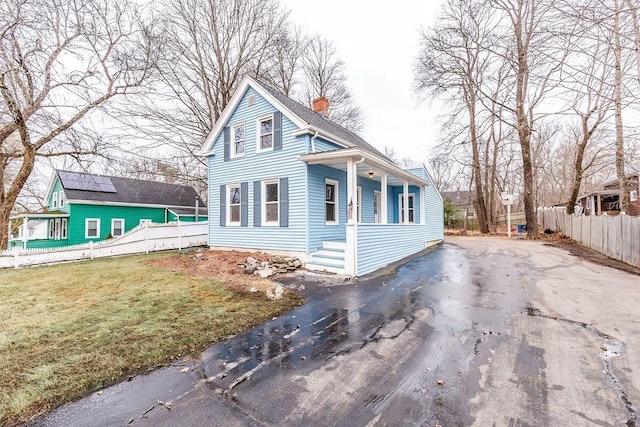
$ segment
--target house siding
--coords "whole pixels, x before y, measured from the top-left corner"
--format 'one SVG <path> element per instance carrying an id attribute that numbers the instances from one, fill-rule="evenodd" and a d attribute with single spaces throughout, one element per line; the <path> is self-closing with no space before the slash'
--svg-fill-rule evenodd
<path id="1" fill-rule="evenodd" d="M 213 155 L 208 157 L 209 171 L 209 200 L 216 201 L 220 200 L 221 185 L 247 183 L 247 226 L 220 226 L 221 203 L 209 203 L 209 245 L 213 247 L 234 247 L 252 249 L 268 249 L 299 252 L 306 252 L 306 202 L 307 188 L 306 165 L 297 158 L 306 152 L 308 140 L 306 136 L 298 137 L 292 136 L 297 128 L 286 116 L 282 115 L 282 149 L 273 151 L 257 152 L 257 119 L 267 114 L 276 112 L 276 108 L 253 89 L 249 87 L 225 126 L 232 126 L 239 123 L 245 123 L 245 153 L 243 157 L 234 158 L 224 161 L 224 137 L 223 132 L 218 136 L 212 148 Z M 263 180 L 288 178 L 288 227 L 259 225 L 254 227 L 254 182 Z M 255 101 L 250 107 L 247 101 L 249 96 L 253 96 Z"/>
<path id="2" fill-rule="evenodd" d="M 308 167 L 309 199 L 309 217 L 308 221 L 309 233 L 309 251 L 312 252 L 320 248 L 323 241 L 327 241 L 346 242 L 347 202 L 347 190 L 346 173 L 342 171 L 323 165 L 311 165 Z M 325 180 L 328 179 L 338 181 L 338 205 L 337 209 L 338 225 L 327 225 L 325 219 Z"/>
<path id="3" fill-rule="evenodd" d="M 55 178 L 55 182 L 49 195 L 47 201 L 48 211 L 59 211 L 69 213 L 69 205 L 64 195 L 64 206 L 60 207 L 59 199 L 61 192 L 63 189 L 60 182 L 59 178 Z M 58 206 L 54 208 L 53 205 L 53 195 L 56 194 L 58 198 Z"/>
<path id="4" fill-rule="evenodd" d="M 68 244 L 71 245 L 89 242 L 90 241 L 99 241 L 104 240 L 111 231 L 111 219 L 124 219 L 125 223 L 125 232 L 129 231 L 139 225 L 141 219 L 148 219 L 156 223 L 164 223 L 166 210 L 162 208 L 134 207 L 125 206 L 103 205 L 74 204 L 70 204 L 70 215 L 68 227 Z M 100 230 L 98 238 L 85 239 L 85 220 L 89 218 L 92 219 L 100 219 Z M 63 243 L 59 243 L 54 246 L 59 246 Z"/>

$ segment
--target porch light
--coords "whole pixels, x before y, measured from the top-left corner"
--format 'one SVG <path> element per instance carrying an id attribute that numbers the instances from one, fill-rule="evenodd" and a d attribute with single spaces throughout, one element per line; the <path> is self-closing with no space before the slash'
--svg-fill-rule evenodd
<path id="1" fill-rule="evenodd" d="M 374 173 L 371 169 L 368 173 L 369 180 L 370 179 L 372 180 L 374 177 Z"/>

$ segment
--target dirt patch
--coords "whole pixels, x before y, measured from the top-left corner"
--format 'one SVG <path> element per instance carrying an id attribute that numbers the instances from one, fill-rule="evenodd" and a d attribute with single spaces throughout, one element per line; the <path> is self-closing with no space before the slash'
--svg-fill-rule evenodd
<path id="1" fill-rule="evenodd" d="M 178 254 L 151 261 L 148 263 L 156 267 L 195 276 L 223 282 L 228 289 L 239 292 L 251 292 L 272 290 L 278 285 L 276 282 L 253 275 L 245 273 L 243 269 L 239 264 L 246 262 L 248 256 L 263 261 L 269 260 L 272 256 L 268 253 L 260 252 L 225 251 L 221 250 L 204 250 Z"/>

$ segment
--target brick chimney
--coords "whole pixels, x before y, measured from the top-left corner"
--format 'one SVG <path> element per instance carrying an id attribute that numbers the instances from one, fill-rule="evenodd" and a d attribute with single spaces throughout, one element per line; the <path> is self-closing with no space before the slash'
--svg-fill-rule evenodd
<path id="1" fill-rule="evenodd" d="M 321 114 L 326 117 L 328 117 L 329 107 L 329 102 L 327 98 L 323 97 L 320 97 L 313 100 L 313 110 L 317 113 Z"/>

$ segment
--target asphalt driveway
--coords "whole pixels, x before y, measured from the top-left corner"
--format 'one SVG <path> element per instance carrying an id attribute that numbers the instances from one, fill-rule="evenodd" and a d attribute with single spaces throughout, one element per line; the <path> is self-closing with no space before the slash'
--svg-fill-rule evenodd
<path id="1" fill-rule="evenodd" d="M 352 281 L 294 276 L 284 283 L 308 297 L 307 305 L 208 349 L 199 360 L 188 361 L 143 375 L 64 406 L 29 424 L 34 425 L 211 425 L 238 426 L 285 425 L 289 426 L 328 425 L 524 426 L 563 425 L 635 426 L 639 397 L 640 371 L 636 363 L 640 358 L 640 277 L 584 261 L 558 249 L 536 242 L 476 237 L 447 239 L 446 243 L 417 257 L 386 275 Z"/>

